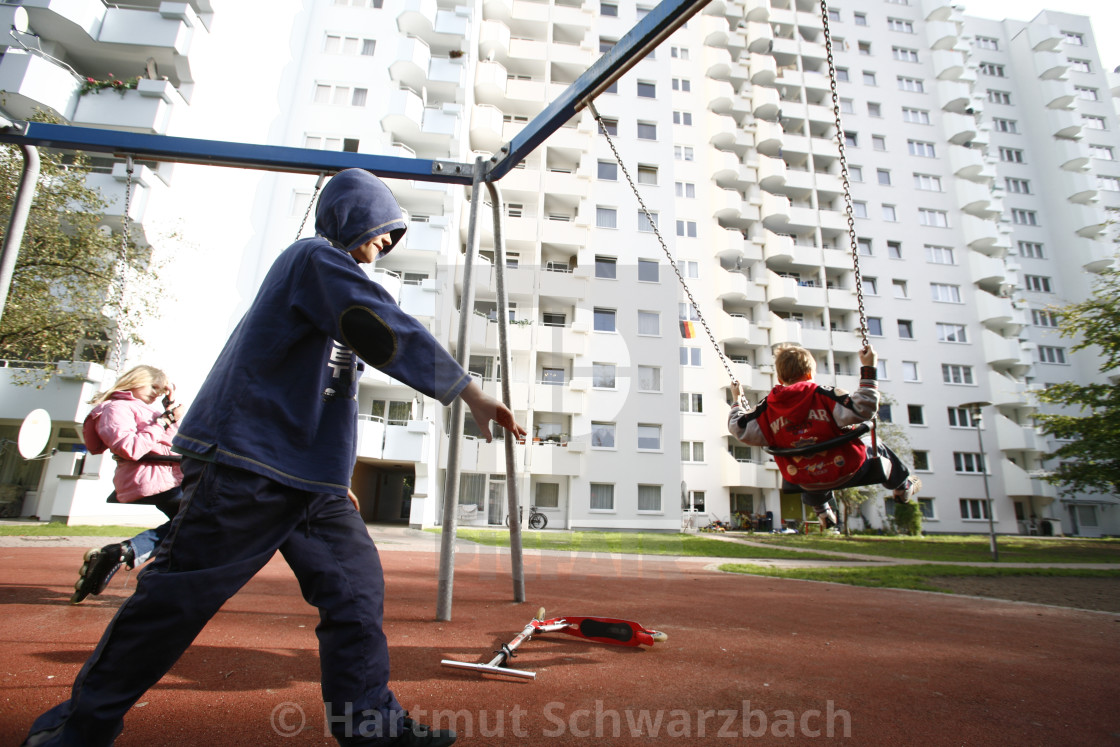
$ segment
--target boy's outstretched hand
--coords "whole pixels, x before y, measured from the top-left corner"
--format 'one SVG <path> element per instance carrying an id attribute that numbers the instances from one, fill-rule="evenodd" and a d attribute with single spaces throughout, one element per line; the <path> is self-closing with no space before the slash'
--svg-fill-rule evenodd
<path id="1" fill-rule="evenodd" d="M 488 443 L 492 441 L 492 436 L 489 423 L 495 421 L 518 439 L 525 438 L 527 431 L 523 426 L 517 424 L 512 413 L 504 404 L 484 393 L 476 381 L 472 380 L 468 386 L 459 395 L 470 409 L 473 417 L 481 432 L 485 434 Z"/>
<path id="2" fill-rule="evenodd" d="M 858 355 L 861 366 L 875 367 L 877 364 L 877 354 L 873 347 L 869 344 L 860 350 Z"/>

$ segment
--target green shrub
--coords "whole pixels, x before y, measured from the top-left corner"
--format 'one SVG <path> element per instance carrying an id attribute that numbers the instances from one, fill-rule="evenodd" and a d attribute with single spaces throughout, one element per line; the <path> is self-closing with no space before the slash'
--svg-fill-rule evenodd
<path id="1" fill-rule="evenodd" d="M 916 537 L 922 535 L 922 517 L 920 506 L 915 502 L 910 503 L 896 504 L 894 511 L 894 522 L 897 529 L 900 533 Z"/>

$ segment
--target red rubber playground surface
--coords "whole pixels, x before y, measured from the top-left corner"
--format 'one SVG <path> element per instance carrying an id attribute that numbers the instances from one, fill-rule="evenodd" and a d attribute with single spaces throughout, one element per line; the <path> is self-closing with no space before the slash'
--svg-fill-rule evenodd
<path id="1" fill-rule="evenodd" d="M 525 554 L 527 603 L 513 605 L 508 556 L 465 547 L 456 554 L 452 622 L 435 622 L 439 554 L 423 548 L 385 546 L 382 553 L 387 582 L 386 630 L 393 654 L 394 691 L 419 721 L 454 723 L 463 745 L 580 744 L 628 745 L 719 744 L 746 739 L 765 745 L 824 741 L 868 745 L 1115 745 L 1120 738 L 1120 620 L 1117 615 L 980 599 L 721 574 L 700 560 Z M 219 613 L 173 670 L 131 710 L 118 746 L 328 745 L 319 690 L 314 611 L 302 601 L 294 578 L 279 556 Z M 35 715 L 66 697 L 74 676 L 130 588 L 117 579 L 104 594 L 73 607 L 68 602 L 81 547 L 0 547 L 3 641 L 0 647 L 0 745 L 18 745 Z M 512 666 L 537 672 L 536 680 L 508 680 L 440 666 L 442 658 L 482 662 L 517 634 L 542 605 L 549 615 L 595 615 L 631 619 L 669 634 L 668 642 L 640 649 L 601 645 L 557 633 L 538 636 L 522 645 Z"/>

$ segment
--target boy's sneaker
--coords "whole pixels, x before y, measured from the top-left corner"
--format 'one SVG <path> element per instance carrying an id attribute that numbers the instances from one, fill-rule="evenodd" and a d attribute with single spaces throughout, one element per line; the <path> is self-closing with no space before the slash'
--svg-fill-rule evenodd
<path id="1" fill-rule="evenodd" d="M 456 732 L 449 730 L 438 730 L 416 722 L 406 715 L 402 720 L 401 727 L 402 733 L 388 744 L 398 747 L 446 747 L 453 744 L 457 738 Z"/>
<path id="2" fill-rule="evenodd" d="M 75 585 L 75 591 L 70 600 L 73 605 L 79 603 L 90 595 L 99 595 L 106 587 L 121 565 L 126 562 L 131 569 L 134 559 L 134 550 L 128 542 L 121 544 L 116 543 L 88 550 L 84 556 L 79 578 Z"/>
<path id="3" fill-rule="evenodd" d="M 901 486 L 893 491 L 893 498 L 895 502 L 900 504 L 911 503 L 922 487 L 922 483 L 920 479 L 911 477 Z"/>
<path id="4" fill-rule="evenodd" d="M 822 510 L 817 512 L 818 519 L 821 521 L 823 530 L 831 530 L 837 527 L 838 523 L 836 515 L 832 508 L 827 506 Z"/>

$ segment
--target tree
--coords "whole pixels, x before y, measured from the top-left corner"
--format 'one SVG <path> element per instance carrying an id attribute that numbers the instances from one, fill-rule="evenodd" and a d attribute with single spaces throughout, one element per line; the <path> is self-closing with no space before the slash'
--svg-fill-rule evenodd
<path id="1" fill-rule="evenodd" d="M 150 248 L 131 240 L 124 249 L 124 273 L 118 261 L 122 256 L 121 236 L 104 227 L 106 203 L 99 192 L 86 186 L 85 176 L 90 170 L 89 158 L 41 149 L 41 171 L 34 200 L 0 324 L 0 358 L 46 363 L 50 369 L 56 361 L 77 360 L 105 362 L 113 347 L 116 334 L 115 318 L 129 342 L 142 342 L 134 332 L 139 321 L 155 313 L 154 296 L 142 290 L 158 288 L 158 272 L 149 264 Z M 23 156 L 17 146 L 0 147 L 0 216 L 9 216 L 23 169 Z M 122 275 L 126 279 L 125 288 L 142 292 L 126 292 L 123 299 L 116 298 Z M 0 238 L 7 229 L 7 219 L 0 221 Z"/>
<path id="2" fill-rule="evenodd" d="M 1059 413 L 1040 414 L 1036 417 L 1044 432 L 1066 442 L 1056 450 L 1046 455 L 1046 459 L 1057 458 L 1060 464 L 1045 478 L 1051 483 L 1061 485 L 1070 492 L 1115 494 L 1120 492 L 1120 388 L 1110 383 L 1079 384 L 1068 381 L 1049 386 L 1038 395 L 1042 402 L 1076 409 L 1079 414 Z M 1084 301 L 1056 309 L 1061 336 L 1080 340 L 1070 348 L 1074 353 L 1094 346 L 1099 348 L 1101 362 L 1098 371 L 1103 374 L 1116 373 L 1120 367 L 1120 270 L 1114 266 L 1100 273 L 1091 296 Z"/>
<path id="3" fill-rule="evenodd" d="M 898 402 L 886 394 L 881 394 L 881 416 L 876 426 L 876 436 L 878 441 L 892 449 L 905 462 L 909 463 L 912 459 L 912 449 L 905 430 L 891 419 L 884 419 L 885 414 Z M 859 511 L 859 506 L 881 495 L 883 489 L 878 485 L 866 485 L 835 491 L 835 496 L 842 509 L 841 520 L 845 534 L 850 536 L 849 516 Z M 920 533 L 920 513 L 917 533 Z"/>

